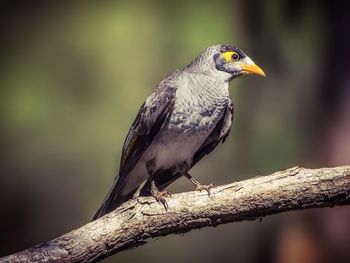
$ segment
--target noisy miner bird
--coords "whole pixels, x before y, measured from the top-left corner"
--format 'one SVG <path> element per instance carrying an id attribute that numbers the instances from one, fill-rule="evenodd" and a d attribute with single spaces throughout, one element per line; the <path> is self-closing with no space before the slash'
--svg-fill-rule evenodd
<path id="1" fill-rule="evenodd" d="M 224 142 L 229 133 L 233 116 L 233 104 L 229 96 L 229 84 L 232 79 L 244 74 L 253 74 L 265 76 L 263 70 L 254 63 L 242 50 L 230 45 L 215 45 L 209 47 L 189 64 L 167 75 L 157 86 L 141 107 L 126 137 L 123 147 L 119 170 L 112 187 L 93 219 L 94 220 L 113 210 L 124 202 L 136 196 L 143 195 L 151 195 L 167 209 L 167 204 L 164 197 L 171 195 L 163 189 L 183 175 L 194 184 L 197 190 L 208 190 L 215 185 L 202 185 L 189 174 L 189 170 L 206 155 L 210 153 L 218 144 Z"/>

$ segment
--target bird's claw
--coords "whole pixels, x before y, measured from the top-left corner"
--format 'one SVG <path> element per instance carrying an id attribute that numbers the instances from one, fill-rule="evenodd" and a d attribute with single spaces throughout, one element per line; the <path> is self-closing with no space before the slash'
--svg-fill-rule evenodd
<path id="1" fill-rule="evenodd" d="M 167 203 L 165 197 L 171 197 L 171 194 L 169 192 L 165 191 L 159 191 L 155 193 L 152 193 L 152 196 L 155 198 L 158 203 L 163 205 L 166 211 L 168 211 L 168 207 L 169 208 Z"/>
<path id="2" fill-rule="evenodd" d="M 207 191 L 209 197 L 211 194 L 211 189 L 215 187 L 216 187 L 216 185 L 212 183 L 208 185 L 204 185 L 200 184 L 196 185 L 196 190 L 199 191 L 203 191 L 203 190 Z"/>

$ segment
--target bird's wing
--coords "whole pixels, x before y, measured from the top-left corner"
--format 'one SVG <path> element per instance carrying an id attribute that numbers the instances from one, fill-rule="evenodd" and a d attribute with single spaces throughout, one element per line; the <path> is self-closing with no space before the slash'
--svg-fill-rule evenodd
<path id="1" fill-rule="evenodd" d="M 151 144 L 153 140 L 159 131 L 168 121 L 174 106 L 176 89 L 168 85 L 159 85 L 141 107 L 126 137 L 123 147 L 119 171 L 113 185 L 93 219 L 94 220 L 114 209 L 124 201 L 131 197 L 129 196 L 119 198 L 118 194 L 125 182 L 127 177 L 135 166 L 143 154 Z"/>
<path id="2" fill-rule="evenodd" d="M 206 155 L 212 152 L 215 147 L 220 143 L 224 143 L 230 131 L 231 126 L 233 121 L 234 109 L 232 101 L 230 100 L 226 107 L 224 114 L 211 133 L 203 143 L 194 155 L 192 163 L 192 167 Z"/>
<path id="3" fill-rule="evenodd" d="M 118 184 L 122 185 L 126 177 L 136 165 L 141 156 L 151 144 L 154 138 L 162 127 L 167 123 L 172 112 L 175 100 L 175 88 L 167 86 L 161 86 L 155 90 L 141 107 L 127 135 L 123 146 L 118 179 Z"/>
<path id="4" fill-rule="evenodd" d="M 232 101 L 230 100 L 227 105 L 224 112 L 223 116 L 219 121 L 211 133 L 203 143 L 194 155 L 192 163 L 192 167 L 198 162 L 206 155 L 210 153 L 220 142 L 224 143 L 230 131 L 231 126 L 233 118 L 234 109 Z M 155 178 L 155 183 L 158 189 L 162 190 L 183 175 L 177 172 L 176 172 L 174 168 L 170 168 L 170 169 L 159 171 Z M 141 190 L 141 195 L 149 195 L 149 189 L 150 181 L 148 180 Z"/>

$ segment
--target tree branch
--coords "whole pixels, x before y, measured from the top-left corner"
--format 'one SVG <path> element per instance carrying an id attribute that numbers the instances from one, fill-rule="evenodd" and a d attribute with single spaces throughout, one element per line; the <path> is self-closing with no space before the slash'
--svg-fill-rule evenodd
<path id="1" fill-rule="evenodd" d="M 138 246 L 146 243 L 148 239 L 173 233 L 183 233 L 193 229 L 246 220 L 252 220 L 269 215 L 292 210 L 319 207 L 350 204 L 350 166 L 333 168 L 307 169 L 296 167 L 269 175 L 217 187 L 212 190 L 210 198 L 206 192 L 190 192 L 175 194 L 171 198 L 167 198 L 169 210 L 167 211 L 151 197 L 144 197 L 127 202 L 110 214 L 50 241 L 38 245 L 31 248 L 6 257 L 0 258 L 0 262 L 93 262 L 123 250 Z"/>

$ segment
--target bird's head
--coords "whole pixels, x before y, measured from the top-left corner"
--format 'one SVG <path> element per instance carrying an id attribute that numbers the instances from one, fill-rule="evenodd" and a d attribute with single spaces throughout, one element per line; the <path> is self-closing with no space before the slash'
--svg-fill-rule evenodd
<path id="1" fill-rule="evenodd" d="M 204 52 L 202 52 L 194 62 L 195 65 L 205 71 L 208 70 L 212 72 L 224 72 L 224 75 L 226 75 L 228 80 L 231 80 L 236 77 L 245 74 L 255 74 L 261 76 L 265 76 L 264 71 L 251 60 L 243 51 L 238 48 L 234 47 L 230 45 L 217 45 L 208 47 Z"/>

